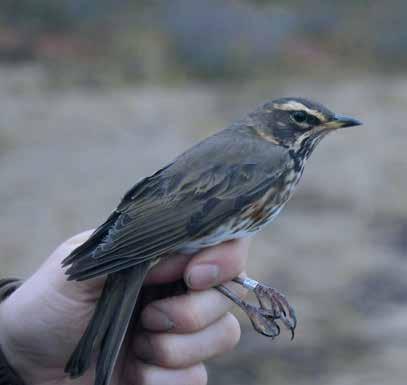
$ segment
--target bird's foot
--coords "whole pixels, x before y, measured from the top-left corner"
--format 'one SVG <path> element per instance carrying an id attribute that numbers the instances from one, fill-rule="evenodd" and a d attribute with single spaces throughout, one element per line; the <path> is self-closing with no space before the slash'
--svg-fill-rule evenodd
<path id="1" fill-rule="evenodd" d="M 220 291 L 238 305 L 247 315 L 251 321 L 253 326 L 256 331 L 266 336 L 273 338 L 277 337 L 280 333 L 280 328 L 277 321 L 281 321 L 284 326 L 291 332 L 291 339 L 293 339 L 297 322 L 295 312 L 283 294 L 275 289 L 250 278 L 244 278 L 237 277 L 233 281 L 253 292 L 258 300 L 260 306 L 254 306 L 242 300 L 227 288 L 219 285 L 218 290 Z"/>
<path id="2" fill-rule="evenodd" d="M 282 293 L 275 289 L 262 284 L 258 283 L 254 290 L 253 290 L 259 302 L 260 306 L 263 311 L 268 312 L 268 315 L 274 319 L 279 319 L 291 333 L 291 339 L 293 339 L 297 322 L 296 314 L 293 308 L 289 303 L 286 298 Z"/>

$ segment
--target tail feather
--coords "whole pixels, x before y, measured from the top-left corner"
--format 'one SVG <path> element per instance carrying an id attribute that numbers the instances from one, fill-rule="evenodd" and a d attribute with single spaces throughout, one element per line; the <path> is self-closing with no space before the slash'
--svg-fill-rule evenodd
<path id="1" fill-rule="evenodd" d="M 114 289 L 115 279 L 114 275 L 110 275 L 107 279 L 91 320 L 88 324 L 86 329 L 65 367 L 65 372 L 70 374 L 70 378 L 76 378 L 80 376 L 89 368 L 93 351 L 97 345 L 97 341 L 106 333 L 110 321 L 106 314 L 114 314 L 114 309 L 118 302 L 117 295 L 119 291 Z"/>
<path id="2" fill-rule="evenodd" d="M 139 292 L 146 274 L 149 269 L 149 264 L 141 264 L 129 269 L 109 275 L 107 279 L 93 316 L 85 332 L 68 362 L 65 368 L 65 372 L 70 374 L 71 378 L 75 378 L 80 376 L 89 368 L 94 350 L 100 347 L 96 369 L 96 376 L 95 385 L 105 385 L 109 384 L 113 371 L 115 363 L 125 336 L 137 299 Z"/>
<path id="3" fill-rule="evenodd" d="M 140 264 L 123 273 L 119 272 L 118 274 L 126 275 L 126 278 L 122 277 L 123 281 L 123 288 L 122 299 L 119 307 L 114 315 L 107 331 L 103 339 L 100 352 L 97 361 L 95 385 L 109 385 L 115 364 L 125 337 L 127 329 L 133 313 L 142 284 L 151 264 Z"/>

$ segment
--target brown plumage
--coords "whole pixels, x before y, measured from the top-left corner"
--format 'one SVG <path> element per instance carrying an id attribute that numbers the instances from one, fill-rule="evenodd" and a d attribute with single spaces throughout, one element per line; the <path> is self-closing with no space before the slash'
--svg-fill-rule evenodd
<path id="1" fill-rule="evenodd" d="M 197 144 L 155 174 L 140 181 L 125 195 L 117 208 L 86 242 L 71 253 L 63 262 L 70 280 L 84 280 L 103 275 L 109 275 L 95 313 L 65 370 L 73 377 L 80 376 L 89 367 L 91 354 L 94 349 L 100 349 L 97 365 L 95 385 L 107 385 L 110 381 L 115 362 L 133 311 L 142 282 L 149 269 L 160 259 L 178 253 L 192 254 L 200 249 L 228 240 L 247 236 L 261 229 L 275 217 L 290 197 L 302 174 L 305 161 L 323 136 L 336 128 L 360 124 L 357 120 L 336 115 L 319 104 L 298 98 L 285 98 L 264 103 L 242 120 Z"/>

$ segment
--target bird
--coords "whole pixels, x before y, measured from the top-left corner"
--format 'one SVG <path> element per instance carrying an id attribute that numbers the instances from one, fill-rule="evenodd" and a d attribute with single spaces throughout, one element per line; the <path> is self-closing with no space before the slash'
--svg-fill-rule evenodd
<path id="1" fill-rule="evenodd" d="M 89 368 L 93 351 L 98 350 L 95 378 L 95 385 L 108 385 L 144 280 L 150 269 L 162 259 L 178 254 L 192 255 L 202 249 L 223 242 L 253 235 L 275 219 L 292 195 L 302 176 L 306 161 L 323 137 L 340 128 L 358 126 L 361 122 L 351 117 L 337 114 L 317 102 L 298 97 L 286 97 L 263 102 L 241 119 L 194 145 L 160 170 L 136 183 L 124 196 L 117 207 L 102 225 L 97 228 L 86 242 L 75 249 L 62 263 L 69 280 L 82 281 L 101 276 L 108 276 L 90 322 L 64 369 L 73 378 L 79 377 Z M 273 337 L 279 334 L 278 319 L 293 332 L 296 325 L 295 313 L 283 294 L 250 278 L 235 277 L 234 281 L 253 291 L 261 306 L 256 307 L 245 302 L 223 285 L 217 289 L 240 306 L 247 314 L 258 332 Z"/>

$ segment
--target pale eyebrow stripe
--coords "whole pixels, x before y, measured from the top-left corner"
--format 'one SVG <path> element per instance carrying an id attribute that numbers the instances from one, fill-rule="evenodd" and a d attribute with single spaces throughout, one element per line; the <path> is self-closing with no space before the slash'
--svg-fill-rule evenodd
<path id="1" fill-rule="evenodd" d="M 313 110 L 312 110 L 301 103 L 300 102 L 292 101 L 288 101 L 290 102 L 280 104 L 278 103 L 274 103 L 273 106 L 276 109 L 289 111 L 290 110 L 298 111 L 302 111 L 306 112 L 311 115 L 315 116 L 317 118 L 321 121 L 325 121 L 325 118 L 323 114 L 317 111 Z"/>

